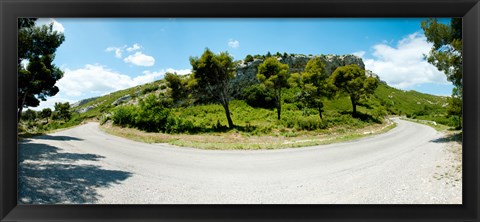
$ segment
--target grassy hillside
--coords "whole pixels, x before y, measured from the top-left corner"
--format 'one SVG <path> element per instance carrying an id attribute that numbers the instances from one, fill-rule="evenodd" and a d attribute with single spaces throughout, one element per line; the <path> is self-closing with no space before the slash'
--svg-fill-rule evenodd
<path id="1" fill-rule="evenodd" d="M 406 91 L 395 89 L 382 82 L 368 100 L 362 101 L 362 105 L 357 107 L 358 115 L 355 119 L 351 114 L 352 109 L 350 99 L 344 95 L 330 100 L 324 99 L 324 107 L 323 120 L 320 120 L 318 110 L 314 109 L 303 108 L 296 98 L 297 89 L 293 88 L 285 90 L 283 94 L 282 119 L 277 121 L 276 109 L 252 107 L 242 100 L 237 99 L 230 102 L 231 117 L 237 128 L 228 130 L 224 109 L 220 104 L 199 104 L 173 107 L 169 109 L 171 120 L 169 124 L 178 124 L 182 130 L 175 128 L 167 133 L 148 133 L 134 128 L 124 128 L 110 124 L 103 128 L 113 134 L 144 142 L 165 142 L 177 145 L 198 147 L 208 149 L 266 149 L 286 147 L 296 147 L 328 143 L 348 140 L 379 133 L 392 128 L 393 124 L 383 119 L 387 115 L 400 115 L 419 120 L 428 120 L 445 125 L 453 126 L 454 122 L 446 116 L 447 97 L 434 96 L 413 91 Z M 166 80 L 159 80 L 154 82 L 118 91 L 96 98 L 80 101 L 78 106 L 72 108 L 73 114 L 71 119 L 67 122 L 57 121 L 51 121 L 47 123 L 24 123 L 23 128 L 28 128 L 27 133 L 41 133 L 77 125 L 84 121 L 100 121 L 100 123 L 111 123 L 113 113 L 117 110 L 127 107 L 138 107 L 139 102 L 152 95 L 163 97 L 167 93 Z"/>
<path id="2" fill-rule="evenodd" d="M 446 116 L 447 97 L 443 97 L 425 94 L 414 91 L 407 91 L 399 90 L 382 83 L 368 101 L 364 101 L 364 105 L 357 108 L 364 117 L 363 121 L 347 120 L 351 107 L 350 100 L 346 97 L 341 97 L 330 100 L 325 100 L 325 126 L 315 128 L 326 128 L 335 126 L 335 122 L 344 122 L 341 124 L 351 124 L 361 126 L 370 123 L 379 122 L 381 118 L 376 118 L 382 114 L 403 115 L 413 118 L 432 120 L 449 126 L 449 120 Z M 164 79 L 155 82 L 119 91 L 103 96 L 74 108 L 76 111 L 83 110 L 87 111 L 76 115 L 81 119 L 92 119 L 101 120 L 104 115 L 112 112 L 115 107 L 130 104 L 136 104 L 141 99 L 153 93 L 158 94 L 164 93 L 166 89 Z M 232 117 L 236 125 L 250 128 L 258 133 L 262 131 L 266 132 L 275 128 L 276 118 L 274 109 L 253 108 L 242 101 L 236 100 L 231 102 Z M 195 126 L 207 128 L 226 126 L 225 114 L 222 107 L 217 104 L 210 104 L 177 108 L 173 111 L 177 116 L 193 122 Z M 299 109 L 294 97 L 296 92 L 293 88 L 285 91 L 284 96 L 285 102 L 283 106 L 282 125 L 291 128 L 308 129 L 310 124 L 322 124 L 318 120 L 318 111 L 311 109 Z M 117 99 L 130 96 L 127 100 L 118 105 L 112 105 Z M 306 123 L 297 123 L 303 121 Z M 304 118 L 299 119 L 302 115 Z"/>

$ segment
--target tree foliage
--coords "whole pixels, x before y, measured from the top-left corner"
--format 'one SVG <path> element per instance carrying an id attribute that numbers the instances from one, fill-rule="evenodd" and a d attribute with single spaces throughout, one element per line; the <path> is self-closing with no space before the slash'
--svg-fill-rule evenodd
<path id="1" fill-rule="evenodd" d="M 165 77 L 166 83 L 167 81 L 167 86 L 169 89 L 167 92 L 168 96 L 173 99 L 174 102 L 180 102 L 188 97 L 189 91 L 188 83 L 188 79 L 182 79 L 182 77 L 175 73 L 166 73 Z"/>
<path id="2" fill-rule="evenodd" d="M 343 66 L 337 68 L 332 74 L 329 79 L 329 84 L 334 90 L 334 91 L 347 94 L 350 98 L 352 105 L 352 116 L 356 117 L 356 106 L 359 105 L 360 100 L 366 98 L 370 95 L 373 94 L 379 83 L 378 79 L 374 77 L 366 75 L 364 70 L 354 64 L 351 65 Z"/>
<path id="3" fill-rule="evenodd" d="M 229 102 L 233 97 L 234 87 L 231 81 L 235 76 L 236 72 L 235 68 L 235 64 L 232 57 L 226 52 L 222 52 L 217 55 L 215 54 L 207 48 L 200 58 L 196 57 L 191 57 L 190 62 L 192 66 L 193 76 L 196 81 L 196 84 L 200 87 L 198 93 L 206 93 L 211 96 L 219 103 L 223 106 L 228 122 L 229 128 L 233 128 L 234 124 L 231 118 L 229 107 Z"/>
<path id="4" fill-rule="evenodd" d="M 462 106 L 463 84 L 462 78 L 463 74 L 462 67 L 463 63 L 462 50 L 462 18 L 452 18 L 449 24 L 440 23 L 436 18 L 430 18 L 421 22 L 421 26 L 424 31 L 427 41 L 433 43 L 433 45 L 429 53 L 426 57 L 428 62 L 436 66 L 438 70 L 444 72 L 446 75 L 448 80 L 455 86 L 452 92 L 452 97 L 449 102 L 448 110 L 450 115 L 454 115 L 462 117 Z"/>
<path id="5" fill-rule="evenodd" d="M 276 107 L 276 103 L 274 99 L 274 95 L 273 90 L 269 89 L 266 88 L 265 85 L 261 84 L 255 84 L 245 88 L 242 92 L 241 97 L 247 104 L 253 107 L 269 108 L 273 108 Z"/>
<path id="6" fill-rule="evenodd" d="M 290 76 L 289 72 L 289 68 L 287 64 L 283 64 L 276 59 L 278 58 L 272 57 L 268 57 L 265 61 L 258 66 L 258 72 L 256 76 L 260 82 L 268 88 L 273 89 L 276 103 L 277 111 L 277 117 L 279 121 L 281 117 L 281 104 L 282 102 L 281 97 L 282 93 L 282 89 L 289 87 L 288 80 L 289 76 Z"/>
<path id="7" fill-rule="evenodd" d="M 20 118 L 23 108 L 30 107 L 35 107 L 39 105 L 40 100 L 45 101 L 47 97 L 53 96 L 57 94 L 59 90 L 55 84 L 59 79 L 63 77 L 63 72 L 52 63 L 54 59 L 56 49 L 62 44 L 65 39 L 64 35 L 53 30 L 53 24 L 47 25 L 40 27 L 34 26 L 35 19 L 19 18 L 18 43 L 18 62 L 17 66 L 18 72 L 18 92 L 17 96 L 18 102 L 18 121 Z"/>
<path id="8" fill-rule="evenodd" d="M 23 114 L 22 119 L 26 120 L 27 121 L 32 122 L 36 120 L 38 115 L 37 116 L 37 112 L 31 109 L 28 109 L 24 112 L 24 116 Z"/>
<path id="9" fill-rule="evenodd" d="M 253 56 L 249 54 L 249 55 L 246 56 L 244 60 L 245 64 L 246 63 L 254 61 L 254 60 Z"/>
<path id="10" fill-rule="evenodd" d="M 44 108 L 40 113 L 41 118 L 46 119 L 47 121 L 48 124 L 48 119 L 50 118 L 52 114 L 52 110 L 49 108 Z"/>
<path id="11" fill-rule="evenodd" d="M 68 121 L 71 117 L 72 114 L 70 110 L 70 104 L 67 102 L 63 103 L 57 102 L 54 105 L 55 110 L 54 113 L 56 114 L 54 114 L 57 119 L 63 119 L 64 121 Z"/>
<path id="12" fill-rule="evenodd" d="M 324 105 L 322 100 L 327 97 L 331 94 L 328 85 L 327 81 L 328 75 L 325 70 L 325 64 L 319 57 L 315 57 L 308 61 L 303 72 L 301 74 L 297 73 L 292 74 L 289 80 L 290 84 L 301 88 L 301 92 L 299 96 L 300 101 L 307 107 L 312 108 L 316 108 L 319 112 L 320 119 L 324 119 L 322 115 Z"/>
<path id="13" fill-rule="evenodd" d="M 139 108 L 137 111 L 135 118 L 135 122 L 138 127 L 149 132 L 158 132 L 165 131 L 167 124 L 167 120 L 170 114 L 170 109 L 168 109 L 168 105 L 165 100 L 159 98 L 153 94 L 149 94 L 145 99 L 139 101 Z"/>

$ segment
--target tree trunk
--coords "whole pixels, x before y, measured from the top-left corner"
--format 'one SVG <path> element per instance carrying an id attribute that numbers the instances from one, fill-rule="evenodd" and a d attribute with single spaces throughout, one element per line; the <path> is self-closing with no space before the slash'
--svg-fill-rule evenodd
<path id="1" fill-rule="evenodd" d="M 223 104 L 223 106 L 225 110 L 226 115 L 229 127 L 231 129 L 235 127 L 231 118 L 229 107 L 228 101 L 227 103 Z"/>
<path id="2" fill-rule="evenodd" d="M 356 102 L 354 98 L 353 97 L 349 97 L 351 98 L 352 107 L 353 107 L 352 117 L 356 117 Z"/>
<path id="3" fill-rule="evenodd" d="M 321 107 L 318 108 L 320 119 L 323 121 L 322 111 L 323 113 L 323 111 Z"/>
<path id="4" fill-rule="evenodd" d="M 18 108 L 17 113 L 17 123 L 21 122 L 20 121 L 21 115 L 23 109 L 23 105 L 22 105 Z"/>
<path id="5" fill-rule="evenodd" d="M 279 121 L 281 118 L 281 92 L 280 90 L 277 96 L 278 100 L 277 98 L 277 117 Z"/>
<path id="6" fill-rule="evenodd" d="M 29 89 L 26 89 L 23 95 L 20 96 L 21 100 L 19 101 L 18 102 L 18 106 L 20 106 L 16 108 L 18 108 L 17 119 L 17 123 L 21 122 L 20 121 L 21 116 L 25 101 L 28 93 L 29 93 Z"/>

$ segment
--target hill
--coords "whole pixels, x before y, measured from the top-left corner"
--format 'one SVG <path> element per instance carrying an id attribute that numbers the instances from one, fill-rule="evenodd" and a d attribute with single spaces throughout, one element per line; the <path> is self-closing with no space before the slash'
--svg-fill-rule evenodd
<path id="1" fill-rule="evenodd" d="M 284 91 L 282 96 L 284 101 L 281 120 L 276 119 L 275 108 L 266 102 L 262 102 L 263 107 L 256 107 L 249 102 L 251 93 L 257 91 L 246 91 L 248 87 L 259 82 L 254 78 L 258 66 L 266 57 L 255 55 L 248 60 L 237 61 L 237 76 L 233 82 L 238 85 L 234 100 L 230 104 L 233 121 L 237 127 L 234 131 L 248 136 L 254 135 L 295 137 L 301 135 L 333 134 L 356 131 L 370 127 L 385 128 L 384 117 L 388 115 L 399 115 L 417 119 L 434 121 L 441 124 L 453 126 L 455 121 L 446 115 L 447 97 L 436 96 L 413 91 L 406 91 L 393 88 L 381 81 L 374 93 L 367 100 L 363 100 L 358 108 L 359 115 L 354 119 L 351 115 L 351 103 L 348 97 L 337 97 L 329 100 L 324 98 L 324 110 L 323 119 L 319 118 L 318 110 L 304 107 L 298 100 L 297 96 L 299 92 L 299 88 L 291 88 Z M 72 106 L 73 116 L 68 122 L 54 121 L 40 126 L 40 131 L 67 127 L 79 124 L 86 120 L 94 120 L 103 123 L 112 121 L 112 114 L 121 111 L 129 118 L 134 118 L 128 112 L 138 112 L 139 103 L 150 97 L 168 99 L 169 94 L 166 80 L 162 79 L 154 82 L 114 92 L 104 96 L 79 101 Z M 187 101 L 170 105 L 167 111 L 172 118 L 163 124 L 169 125 L 168 133 L 211 134 L 229 132 L 222 106 L 218 104 L 211 104 L 208 99 L 203 98 L 197 99 L 188 97 Z M 320 55 L 329 70 L 333 70 L 337 67 L 352 64 L 364 67 L 363 60 L 353 55 L 338 56 L 334 55 Z M 301 72 L 307 62 L 312 56 L 277 53 L 274 57 L 294 68 L 289 72 Z M 140 128 L 123 122 L 122 126 Z M 372 72 L 367 70 L 367 75 L 379 77 Z M 179 77 L 186 80 L 190 75 Z M 163 108 L 153 112 L 164 112 Z M 150 131 L 153 129 L 143 128 L 143 130 Z"/>

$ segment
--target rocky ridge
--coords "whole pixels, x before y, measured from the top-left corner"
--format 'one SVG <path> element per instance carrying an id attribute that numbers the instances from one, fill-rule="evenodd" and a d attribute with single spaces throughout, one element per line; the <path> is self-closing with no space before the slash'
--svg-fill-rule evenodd
<path id="1" fill-rule="evenodd" d="M 286 56 L 275 56 L 280 62 L 284 64 L 288 64 L 290 69 L 290 73 L 298 73 L 303 71 L 306 65 L 309 60 L 315 57 L 320 57 L 324 61 L 325 65 L 326 72 L 330 75 L 336 68 L 340 66 L 344 66 L 354 64 L 358 65 L 360 68 L 365 69 L 365 65 L 363 61 L 360 57 L 351 54 L 345 55 L 334 55 L 330 54 L 326 55 L 309 55 L 295 54 L 291 54 Z M 256 76 L 258 66 L 265 60 L 262 58 L 256 58 L 250 62 L 246 62 L 242 61 L 237 67 L 237 75 L 234 83 L 241 86 L 239 87 L 253 84 L 258 83 Z M 367 70 L 367 75 L 379 77 L 371 71 Z"/>

